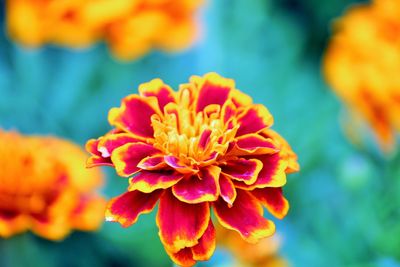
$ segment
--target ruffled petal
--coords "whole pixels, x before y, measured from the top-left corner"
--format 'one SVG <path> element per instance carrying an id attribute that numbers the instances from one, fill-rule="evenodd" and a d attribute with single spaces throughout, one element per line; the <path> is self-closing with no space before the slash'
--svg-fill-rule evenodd
<path id="1" fill-rule="evenodd" d="M 215 73 L 207 73 L 204 78 L 193 76 L 195 77 L 191 77 L 191 82 L 196 84 L 198 88 L 198 95 L 196 107 L 196 112 L 200 112 L 207 106 L 211 104 L 217 104 L 221 106 L 226 102 L 229 96 L 230 91 L 234 88 L 235 85 L 233 80 L 224 78 Z"/>
<path id="2" fill-rule="evenodd" d="M 140 162 L 145 158 L 156 154 L 161 152 L 155 148 L 151 145 L 143 143 L 133 143 L 131 144 L 127 144 L 120 147 L 114 150 L 111 156 L 111 159 L 115 167 L 116 171 L 120 176 L 127 177 L 132 175 L 141 170 L 138 166 L 139 162 Z"/>
<path id="3" fill-rule="evenodd" d="M 156 204 L 162 193 L 162 189 L 151 193 L 143 193 L 139 191 L 130 191 L 123 194 L 110 200 L 106 209 L 106 221 L 119 222 L 123 227 L 127 227 L 135 223 L 138 219 L 139 215 L 149 213 L 152 211 Z"/>
<path id="4" fill-rule="evenodd" d="M 138 138 L 147 140 L 145 139 L 153 138 L 154 131 L 151 125 L 151 119 L 152 115 L 157 114 L 161 114 L 158 106 L 158 102 L 156 97 L 148 97 L 144 98 L 140 96 L 136 95 L 131 95 L 123 99 L 121 107 L 117 108 L 112 108 L 109 113 L 109 123 L 114 126 L 118 128 L 122 129 L 133 134 Z"/>
<path id="5" fill-rule="evenodd" d="M 222 171 L 225 175 L 235 180 L 242 181 L 246 184 L 252 184 L 256 181 L 260 171 L 263 167 L 263 163 L 256 159 L 249 159 L 249 160 L 242 158 L 230 160 L 225 165 L 221 165 Z"/>
<path id="6" fill-rule="evenodd" d="M 246 191 L 238 190 L 237 197 L 233 206 L 229 207 L 224 201 L 220 200 L 214 203 L 214 210 L 217 217 L 221 224 L 228 229 L 235 230 L 247 241 L 251 243 L 256 243 L 261 239 L 272 235 L 275 231 L 275 226 L 273 222 L 264 218 L 263 215 L 263 208 L 256 198 Z"/>
<path id="7" fill-rule="evenodd" d="M 230 178 L 229 178 L 223 174 L 221 174 L 219 178 L 220 192 L 220 194 L 223 200 L 228 203 L 228 205 L 232 206 L 235 200 L 237 195 L 235 187 L 233 183 Z"/>
<path id="8" fill-rule="evenodd" d="M 139 88 L 139 92 L 141 96 L 149 97 L 153 96 L 157 98 L 159 107 L 160 110 L 163 111 L 165 106 L 169 103 L 173 102 L 174 103 L 176 102 L 175 95 L 173 91 L 168 85 L 164 84 L 162 80 L 160 79 L 155 79 L 147 83 L 142 84 Z"/>
<path id="9" fill-rule="evenodd" d="M 102 157 L 105 158 L 110 157 L 113 151 L 117 148 L 126 144 L 131 143 L 135 143 L 140 142 L 140 140 L 127 133 L 119 133 L 117 134 L 110 134 L 103 137 L 105 138 L 101 138 L 98 144 L 97 149 L 101 154 Z"/>
<path id="10" fill-rule="evenodd" d="M 160 200 L 159 208 L 156 221 L 159 228 L 159 236 L 167 251 L 175 253 L 186 247 L 191 247 L 199 243 L 197 242 L 207 229 L 210 218 L 210 211 L 208 202 L 197 204 L 189 204 L 179 201 L 168 189 L 163 195 Z"/>
<path id="11" fill-rule="evenodd" d="M 279 153 L 274 154 L 269 154 L 258 156 L 257 155 L 257 159 L 261 161 L 263 165 L 263 167 L 259 173 L 257 180 L 253 184 L 249 185 L 239 181 L 234 181 L 235 186 L 239 188 L 248 190 L 252 190 L 256 188 L 275 187 L 281 187 L 286 184 L 286 173 L 285 171 L 287 167 L 287 162 L 280 157 Z"/>
<path id="12" fill-rule="evenodd" d="M 100 139 L 91 139 L 86 143 L 85 147 L 86 151 L 87 151 L 92 154 L 91 155 L 88 159 L 86 163 L 86 166 L 90 168 L 92 167 L 99 166 L 112 166 L 112 163 L 110 158 L 103 158 L 101 154 L 102 153 L 98 151 L 98 146 Z"/>
<path id="13" fill-rule="evenodd" d="M 241 136 L 247 134 L 253 133 L 257 133 L 273 125 L 273 117 L 265 106 L 259 104 L 255 104 L 248 108 L 243 111 L 243 113 L 238 116 L 238 123 L 240 126 L 237 132 L 237 136 Z"/>
<path id="14" fill-rule="evenodd" d="M 166 164 L 173 168 L 178 172 L 185 174 L 193 174 L 198 173 L 198 170 L 188 166 L 180 162 L 180 161 L 177 157 L 170 155 L 166 155 L 168 156 L 164 156 L 164 160 Z"/>
<path id="15" fill-rule="evenodd" d="M 247 134 L 236 138 L 236 142 L 233 150 L 228 153 L 231 155 L 237 155 L 241 156 L 250 155 L 254 155 L 269 154 L 279 152 L 279 149 L 275 143 L 270 139 L 265 138 L 257 134 Z"/>
<path id="16" fill-rule="evenodd" d="M 178 173 L 171 171 L 157 171 L 153 172 L 147 171 L 140 171 L 137 175 L 130 180 L 129 191 L 137 190 L 145 193 L 149 193 L 155 190 L 160 189 L 165 189 L 171 187 L 177 183 L 183 178 L 183 174 Z"/>
<path id="17" fill-rule="evenodd" d="M 172 191 L 176 198 L 184 202 L 193 204 L 198 203 L 209 201 L 214 201 L 218 199 L 220 191 L 219 185 L 218 181 L 221 170 L 219 167 L 213 166 L 209 166 L 209 167 L 202 169 L 198 175 L 194 175 L 186 178 L 182 180 L 177 184 L 173 186 Z"/>
<path id="18" fill-rule="evenodd" d="M 273 139 L 280 149 L 280 154 L 283 159 L 287 161 L 287 164 L 286 173 L 290 173 L 297 172 L 301 169 L 298 162 L 298 158 L 287 141 L 280 135 L 276 132 L 271 129 L 267 129 L 261 133 L 265 137 Z"/>
<path id="19" fill-rule="evenodd" d="M 151 156 L 144 158 L 138 163 L 137 167 L 144 170 L 158 170 L 162 169 L 167 166 L 167 165 L 164 160 L 164 156 L 162 155 L 154 155 L 156 156 Z"/>
<path id="20" fill-rule="evenodd" d="M 203 235 L 199 240 L 198 244 L 193 247 L 192 248 L 193 259 L 195 260 L 204 261 L 209 260 L 213 254 L 216 246 L 216 232 L 213 224 L 211 218 L 210 218 L 208 226 L 204 234 Z"/>
<path id="21" fill-rule="evenodd" d="M 289 209 L 289 204 L 287 200 L 283 195 L 282 188 L 264 188 L 260 189 L 256 189 L 250 192 L 268 209 L 268 211 L 276 217 L 280 219 L 284 218 L 286 215 Z"/>

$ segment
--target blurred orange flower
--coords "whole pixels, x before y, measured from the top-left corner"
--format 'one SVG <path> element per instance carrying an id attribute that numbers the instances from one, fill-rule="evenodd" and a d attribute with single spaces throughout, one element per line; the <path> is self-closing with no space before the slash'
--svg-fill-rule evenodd
<path id="1" fill-rule="evenodd" d="M 0 237 L 8 237 L 29 230 L 46 239 L 57 240 L 64 238 L 72 229 L 87 231 L 97 230 L 103 220 L 105 205 L 105 200 L 93 191 L 101 185 L 103 177 L 99 170 L 87 170 L 83 163 L 87 156 L 81 148 L 69 142 L 51 137 L 23 136 L 15 132 L 5 132 L 0 130 Z"/>
<path id="2" fill-rule="evenodd" d="M 324 70 L 327 81 L 338 95 L 346 104 L 355 117 L 362 117 L 373 129 L 383 149 L 389 150 L 393 147 L 396 134 L 400 129 L 400 8 L 400 1 L 388 0 L 376 0 L 371 4 L 354 6 L 341 18 L 335 23 L 334 34 L 327 49 L 324 61 Z"/>
<path id="3" fill-rule="evenodd" d="M 217 227 L 216 229 L 218 242 L 218 246 L 230 252 L 234 259 L 234 267 L 288 267 L 289 263 L 284 259 L 278 255 L 279 249 L 281 245 L 281 238 L 277 235 L 262 239 L 258 244 L 252 244 L 245 242 L 236 232 L 229 231 L 222 227 Z"/>
<path id="4" fill-rule="evenodd" d="M 178 1 L 170 0 L 72 0 L 7 0 L 7 26 L 10 37 L 27 46 L 36 47 L 48 43 L 77 48 L 86 47 L 99 40 L 104 40 L 110 47 L 115 56 L 121 59 L 130 60 L 141 56 L 153 49 L 159 49 L 172 52 L 187 48 L 197 38 L 197 28 L 195 20 L 195 14 L 203 0 L 184 0 Z"/>
<path id="5" fill-rule="evenodd" d="M 253 104 L 250 97 L 236 89 L 233 80 L 224 78 L 215 73 L 209 73 L 203 77 L 193 76 L 188 84 L 181 85 L 177 93 L 159 79 L 143 84 L 139 88 L 139 95 L 132 94 L 123 99 L 122 106 L 109 110 L 109 123 L 116 128 L 98 139 L 88 140 L 87 150 L 93 154 L 88 161 L 88 166 L 108 165 L 113 166 L 121 177 L 132 177 L 127 192 L 111 200 L 106 211 L 107 220 L 120 222 L 125 227 L 135 224 L 140 214 L 151 212 L 159 200 L 160 202 L 157 217 L 160 238 L 167 252 L 175 263 L 184 266 L 192 266 L 198 260 L 209 260 L 215 248 L 215 231 L 209 210 L 213 208 L 216 216 L 223 226 L 238 233 L 247 242 L 254 243 L 274 233 L 275 227 L 273 222 L 263 217 L 263 204 L 276 218 L 283 218 L 288 211 L 289 205 L 283 195 L 282 188 L 286 182 L 286 174 L 299 170 L 297 158 L 286 141 L 278 134 L 269 128 L 273 125 L 273 117 L 263 105 Z"/>

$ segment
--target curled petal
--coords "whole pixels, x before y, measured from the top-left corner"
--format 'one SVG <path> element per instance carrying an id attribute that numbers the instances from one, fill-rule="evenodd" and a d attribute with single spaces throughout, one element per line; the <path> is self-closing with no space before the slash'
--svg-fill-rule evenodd
<path id="1" fill-rule="evenodd" d="M 188 166 L 180 162 L 178 158 L 174 156 L 168 155 L 169 156 L 164 156 L 165 163 L 176 170 L 178 172 L 185 174 L 194 174 L 198 172 L 198 170 Z"/>
<path id="2" fill-rule="evenodd" d="M 129 190 L 132 191 L 137 190 L 145 193 L 149 193 L 155 190 L 160 189 L 165 189 L 171 187 L 177 183 L 183 178 L 183 174 L 178 173 L 171 171 L 162 171 L 164 172 L 159 171 L 155 172 L 145 171 L 141 171 L 134 177 L 130 181 Z"/>
<path id="3" fill-rule="evenodd" d="M 234 87 L 235 85 L 233 80 L 224 78 L 215 73 L 208 73 L 203 78 L 194 76 L 191 78 L 191 82 L 194 82 L 199 88 L 196 108 L 196 112 L 202 111 L 205 107 L 211 104 L 217 104 L 221 106 L 227 101 L 230 92 Z"/>
<path id="4" fill-rule="evenodd" d="M 269 154 L 258 156 L 257 155 L 257 159 L 261 161 L 263 165 L 263 167 L 259 173 L 257 179 L 254 183 L 250 185 L 240 182 L 234 181 L 236 187 L 248 190 L 252 190 L 256 188 L 275 187 L 281 187 L 286 184 L 286 173 L 285 171 L 287 167 L 287 162 L 280 157 L 279 152 L 274 154 Z"/>
<path id="5" fill-rule="evenodd" d="M 253 133 L 257 133 L 273 125 L 273 117 L 265 106 L 259 104 L 255 104 L 246 109 L 238 118 L 238 123 L 240 126 L 237 132 L 237 136 L 241 136 L 247 134 Z"/>
<path id="6" fill-rule="evenodd" d="M 211 218 L 210 218 L 208 226 L 205 232 L 201 238 L 199 240 L 198 244 L 193 247 L 192 246 L 193 259 L 195 260 L 204 261 L 209 260 L 213 254 L 216 246 L 216 232 L 212 222 Z"/>
<path id="7" fill-rule="evenodd" d="M 131 95 L 123 99 L 121 107 L 117 108 L 112 108 L 109 113 L 109 123 L 114 126 L 118 128 L 122 129 L 133 134 L 138 138 L 146 140 L 146 139 L 153 138 L 154 131 L 151 125 L 151 118 L 153 114 L 160 114 L 157 98 L 153 97 L 148 97 L 144 98 L 137 95 Z"/>
<path id="8" fill-rule="evenodd" d="M 257 134 L 247 134 L 236 138 L 235 148 L 229 154 L 236 155 L 254 155 L 269 154 L 279 152 L 279 150 L 274 142 L 270 139 L 265 138 Z"/>
<path id="9" fill-rule="evenodd" d="M 86 143 L 85 147 L 86 151 L 87 151 L 92 154 L 88 159 L 85 166 L 90 167 L 101 166 L 105 165 L 108 166 L 112 166 L 112 163 L 110 158 L 104 158 L 101 156 L 101 152 L 98 151 L 98 146 L 100 139 L 91 139 Z"/>
<path id="10" fill-rule="evenodd" d="M 127 144 L 120 147 L 114 150 L 111 156 L 111 159 L 114 165 L 117 172 L 119 176 L 128 177 L 141 170 L 138 166 L 142 159 L 160 152 L 160 151 L 155 148 L 151 145 L 143 143 L 133 143 L 131 144 Z"/>
<path id="11" fill-rule="evenodd" d="M 130 191 L 123 194 L 110 200 L 106 209 L 106 221 L 118 222 L 124 227 L 128 227 L 136 222 L 140 214 L 145 214 L 151 212 L 155 206 L 162 193 L 162 189 L 148 194 L 137 191 Z"/>
<path id="12" fill-rule="evenodd" d="M 113 165 L 110 159 L 111 158 L 104 158 L 97 156 L 92 156 L 88 158 L 86 162 L 86 166 L 89 168 L 99 166 L 111 166 Z"/>
<path id="13" fill-rule="evenodd" d="M 207 229 L 210 218 L 210 211 L 208 202 L 197 204 L 187 204 L 176 199 L 170 191 L 165 191 L 160 200 L 159 208 L 156 221 L 159 228 L 159 236 L 167 251 L 175 253 L 186 247 L 192 247 L 198 243 L 198 241 Z"/>
<path id="14" fill-rule="evenodd" d="M 165 167 L 166 165 L 164 161 L 164 156 L 160 155 L 156 155 L 154 156 L 150 156 L 143 159 L 139 162 L 137 166 L 141 169 L 146 170 L 159 170 Z"/>
<path id="15" fill-rule="evenodd" d="M 219 167 L 214 166 L 210 166 L 207 168 L 202 169 L 198 175 L 194 175 L 186 178 L 180 181 L 180 182 L 173 186 L 172 191 L 176 198 L 184 202 L 189 203 L 199 203 L 209 201 L 214 201 L 218 199 L 220 190 L 218 181 L 221 170 Z"/>
<path id="16" fill-rule="evenodd" d="M 275 231 L 275 226 L 273 222 L 264 218 L 263 215 L 263 208 L 256 198 L 246 191 L 238 190 L 237 197 L 233 206 L 229 207 L 224 201 L 220 200 L 214 203 L 215 214 L 222 225 L 228 229 L 235 230 L 247 241 L 251 243 L 256 243 L 261 239 L 272 235 Z"/>
<path id="17" fill-rule="evenodd" d="M 160 79 L 155 79 L 147 83 L 140 85 L 139 90 L 140 95 L 148 97 L 153 96 L 157 98 L 159 107 L 160 110 L 163 111 L 165 106 L 169 103 L 173 102 L 174 104 L 176 101 L 175 96 L 173 90 Z"/>
<path id="18" fill-rule="evenodd" d="M 219 180 L 220 190 L 220 194 L 223 200 L 228 203 L 229 206 L 232 206 L 235 200 L 237 195 L 235 187 L 233 183 L 230 178 L 229 178 L 223 174 L 221 174 Z"/>
<path id="19" fill-rule="evenodd" d="M 119 133 L 117 134 L 111 134 L 107 135 L 103 138 L 101 138 L 98 144 L 98 150 L 104 158 L 110 157 L 113 151 L 117 148 L 126 144 L 131 143 L 135 143 L 139 142 L 139 140 L 131 135 L 129 134 L 123 133 Z"/>
<path id="20" fill-rule="evenodd" d="M 280 154 L 283 159 L 287 161 L 287 164 L 286 173 L 290 173 L 297 172 L 301 169 L 297 160 L 297 156 L 293 151 L 291 147 L 287 141 L 280 135 L 276 132 L 270 129 L 268 129 L 260 133 L 265 137 L 273 139 L 280 149 Z"/>
<path id="21" fill-rule="evenodd" d="M 259 160 L 255 159 L 249 159 L 249 160 L 242 158 L 237 158 L 239 159 L 229 160 L 227 164 L 222 166 L 222 172 L 227 176 L 231 178 L 239 181 L 243 181 L 244 183 L 249 185 L 254 183 L 257 179 L 259 173 L 263 167 L 263 163 Z"/>
<path id="22" fill-rule="evenodd" d="M 289 204 L 287 200 L 283 195 L 282 188 L 264 188 L 260 189 L 255 189 L 251 192 L 268 210 L 268 211 L 276 217 L 280 219 L 284 218 L 286 215 L 289 209 Z"/>

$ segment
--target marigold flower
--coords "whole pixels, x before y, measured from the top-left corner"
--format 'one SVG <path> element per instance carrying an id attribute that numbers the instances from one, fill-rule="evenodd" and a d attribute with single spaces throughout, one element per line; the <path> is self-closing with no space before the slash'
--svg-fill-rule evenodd
<path id="1" fill-rule="evenodd" d="M 228 230 L 222 227 L 216 227 L 218 246 L 226 250 L 231 253 L 234 259 L 234 266 L 241 267 L 288 267 L 289 263 L 284 259 L 278 255 L 279 249 L 281 246 L 281 238 L 277 235 L 262 239 L 258 244 L 251 244 L 244 241 L 237 233 Z"/>
<path id="2" fill-rule="evenodd" d="M 400 2 L 391 0 L 376 0 L 371 4 L 354 6 L 341 18 L 335 24 L 333 37 L 327 49 L 324 61 L 324 70 L 327 81 L 338 96 L 344 101 L 355 117 L 362 117 L 373 129 L 382 147 L 387 150 L 393 146 L 396 132 L 400 129 L 400 82 Z"/>
<path id="3" fill-rule="evenodd" d="M 87 156 L 82 149 L 69 142 L 51 137 L 23 136 L 15 132 L 5 132 L 0 130 L 0 237 L 8 237 L 29 230 L 46 239 L 57 240 L 64 238 L 72 229 L 87 231 L 95 230 L 100 226 L 104 213 L 106 201 L 93 191 L 102 183 L 102 173 L 98 170 L 87 170 L 82 162 Z"/>
<path id="4" fill-rule="evenodd" d="M 210 209 L 214 210 L 216 216 L 223 226 L 237 232 L 247 241 L 253 243 L 274 233 L 275 227 L 273 222 L 263 217 L 263 204 L 276 218 L 284 218 L 289 208 L 288 201 L 283 197 L 282 188 L 286 182 L 286 174 L 298 170 L 297 158 L 286 141 L 270 128 L 273 122 L 273 117 L 263 105 L 253 104 L 251 98 L 235 88 L 234 80 L 223 78 L 213 72 L 202 77 L 194 76 L 176 92 L 158 78 L 139 87 L 139 95 L 133 94 L 123 99 L 120 107 L 112 108 L 109 113 L 109 123 L 116 128 L 96 140 L 88 140 L 87 149 L 92 155 L 88 161 L 88 166 L 111 165 L 121 177 L 130 177 L 128 191 L 110 201 L 106 211 L 106 220 L 116 221 L 126 227 L 136 222 L 140 214 L 151 212 L 159 200 L 159 205 L 156 222 L 159 228 L 159 236 L 167 252 L 175 263 L 184 266 L 191 266 L 198 260 L 208 260 L 215 250 L 215 230 L 211 220 Z"/>
<path id="5" fill-rule="evenodd" d="M 55 1 L 51 0 L 7 0 L 7 26 L 10 36 L 19 42 L 27 46 L 36 47 L 47 43 L 76 48 L 86 47 L 99 40 L 103 40 L 108 43 L 114 55 L 122 59 L 134 59 L 145 54 L 152 49 L 160 49 L 166 51 L 177 51 L 188 47 L 196 38 L 195 14 L 203 0 L 184 0 L 180 1 L 170 0 L 62 0 Z"/>

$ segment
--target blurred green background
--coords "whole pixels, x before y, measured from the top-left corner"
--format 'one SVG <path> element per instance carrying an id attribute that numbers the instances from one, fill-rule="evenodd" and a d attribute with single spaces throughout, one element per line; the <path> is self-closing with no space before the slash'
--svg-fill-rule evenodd
<path id="1" fill-rule="evenodd" d="M 332 19 L 340 15 L 354 1 L 344 0 L 327 1 L 313 0 L 209 0 L 199 17 L 203 30 L 202 39 L 191 49 L 182 53 L 169 55 L 155 52 L 131 63 L 121 63 L 112 58 L 102 43 L 85 50 L 72 50 L 51 46 L 35 50 L 24 49 L 8 39 L 4 30 L 4 2 L 0 1 L 2 30 L 0 34 L 0 127 L 7 129 L 15 129 L 28 134 L 49 134 L 64 137 L 83 145 L 87 139 L 99 136 L 109 130 L 107 115 L 109 108 L 119 105 L 121 98 L 136 91 L 139 84 L 158 77 L 175 88 L 194 74 L 199 75 L 212 71 L 236 80 L 237 87 L 253 97 L 254 101 L 266 105 L 275 117 L 274 128 L 288 140 L 299 157 L 301 172 L 290 176 L 285 191 L 291 205 L 289 215 L 282 221 L 277 222 L 279 234 L 283 237 L 282 255 L 294 266 L 372 266 L 389 267 L 400 266 L 400 155 L 382 156 L 370 138 L 367 147 L 353 147 L 342 133 L 339 118 L 344 115 L 342 105 L 325 84 L 320 70 L 321 58 L 329 37 Z M 74 233 L 63 242 L 56 243 L 42 240 L 30 234 L 19 235 L 9 240 L 0 240 L 0 267 L 39 266 L 76 267 L 89 266 L 172 266 L 158 238 L 153 214 L 142 216 L 135 226 L 124 229 L 117 224 L 105 223 L 99 233 Z M 126 180 L 118 178 L 112 169 L 104 169 L 107 175 L 107 185 L 103 193 L 109 197 L 122 193 L 126 187 Z M 229 266 L 223 253 L 217 252 L 210 262 L 198 266 Z"/>

